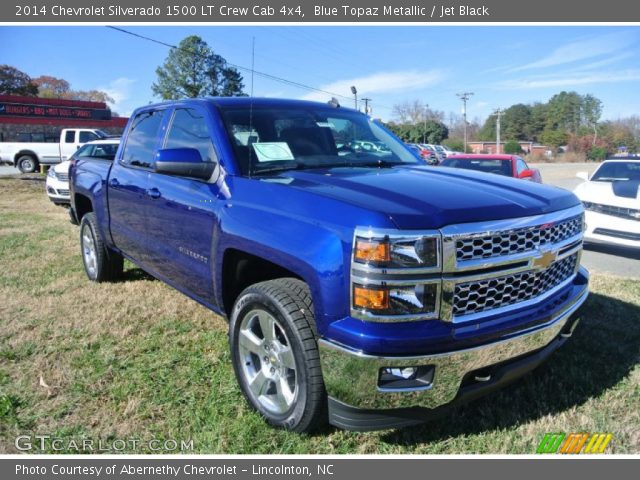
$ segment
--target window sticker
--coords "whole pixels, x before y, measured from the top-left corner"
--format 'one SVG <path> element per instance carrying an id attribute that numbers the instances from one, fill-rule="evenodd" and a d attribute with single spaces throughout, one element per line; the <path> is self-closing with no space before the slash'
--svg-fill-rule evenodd
<path id="1" fill-rule="evenodd" d="M 316 122 L 317 126 L 320 127 L 326 128 L 330 128 L 335 130 L 335 127 L 329 122 Z"/>
<path id="2" fill-rule="evenodd" d="M 253 143 L 252 145 L 257 156 L 259 162 L 281 161 L 286 160 L 295 160 L 295 159 L 287 143 L 285 142 L 262 142 L 260 143 Z"/>

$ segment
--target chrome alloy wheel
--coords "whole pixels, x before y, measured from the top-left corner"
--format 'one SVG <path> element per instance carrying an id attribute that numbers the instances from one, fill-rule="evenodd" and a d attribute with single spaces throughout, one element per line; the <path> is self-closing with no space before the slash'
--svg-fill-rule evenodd
<path id="1" fill-rule="evenodd" d="M 250 311 L 242 318 L 238 340 L 241 369 L 251 396 L 268 412 L 278 415 L 283 414 L 290 410 L 294 403 L 298 392 L 296 363 L 295 358 L 285 331 L 277 320 L 268 311 L 255 309 Z"/>
<path id="2" fill-rule="evenodd" d="M 84 224 L 82 231 L 82 251 L 85 267 L 90 278 L 94 279 L 97 275 L 97 256 L 95 244 L 91 230 L 88 224 Z"/>

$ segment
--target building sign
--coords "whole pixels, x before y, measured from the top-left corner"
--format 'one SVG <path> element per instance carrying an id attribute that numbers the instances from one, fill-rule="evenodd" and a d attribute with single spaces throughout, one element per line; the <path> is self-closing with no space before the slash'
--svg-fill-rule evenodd
<path id="1" fill-rule="evenodd" d="M 111 111 L 108 109 L 101 109 L 79 108 L 32 104 L 12 103 L 0 103 L 0 117 L 29 117 L 67 119 L 105 120 L 111 120 Z"/>

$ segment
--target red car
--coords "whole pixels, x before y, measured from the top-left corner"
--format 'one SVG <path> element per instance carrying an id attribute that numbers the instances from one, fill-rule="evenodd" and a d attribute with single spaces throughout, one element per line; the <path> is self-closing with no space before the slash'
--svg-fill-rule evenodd
<path id="1" fill-rule="evenodd" d="M 542 183 L 542 179 L 539 170 L 529 168 L 525 161 L 519 156 L 515 155 L 495 154 L 462 154 L 448 156 L 439 166 L 458 168 L 496 174 L 533 181 L 538 183 Z"/>

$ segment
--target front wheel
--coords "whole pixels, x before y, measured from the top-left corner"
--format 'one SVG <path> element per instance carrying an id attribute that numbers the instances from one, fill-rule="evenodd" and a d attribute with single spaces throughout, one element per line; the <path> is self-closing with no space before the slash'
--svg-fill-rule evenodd
<path id="1" fill-rule="evenodd" d="M 242 292 L 233 308 L 230 325 L 230 343 L 234 368 L 240 387 L 251 406 L 259 412 L 272 425 L 298 432 L 309 432 L 326 422 L 326 396 L 322 376 L 310 292 L 305 283 L 296 279 L 286 278 L 263 282 L 250 286 Z"/>

